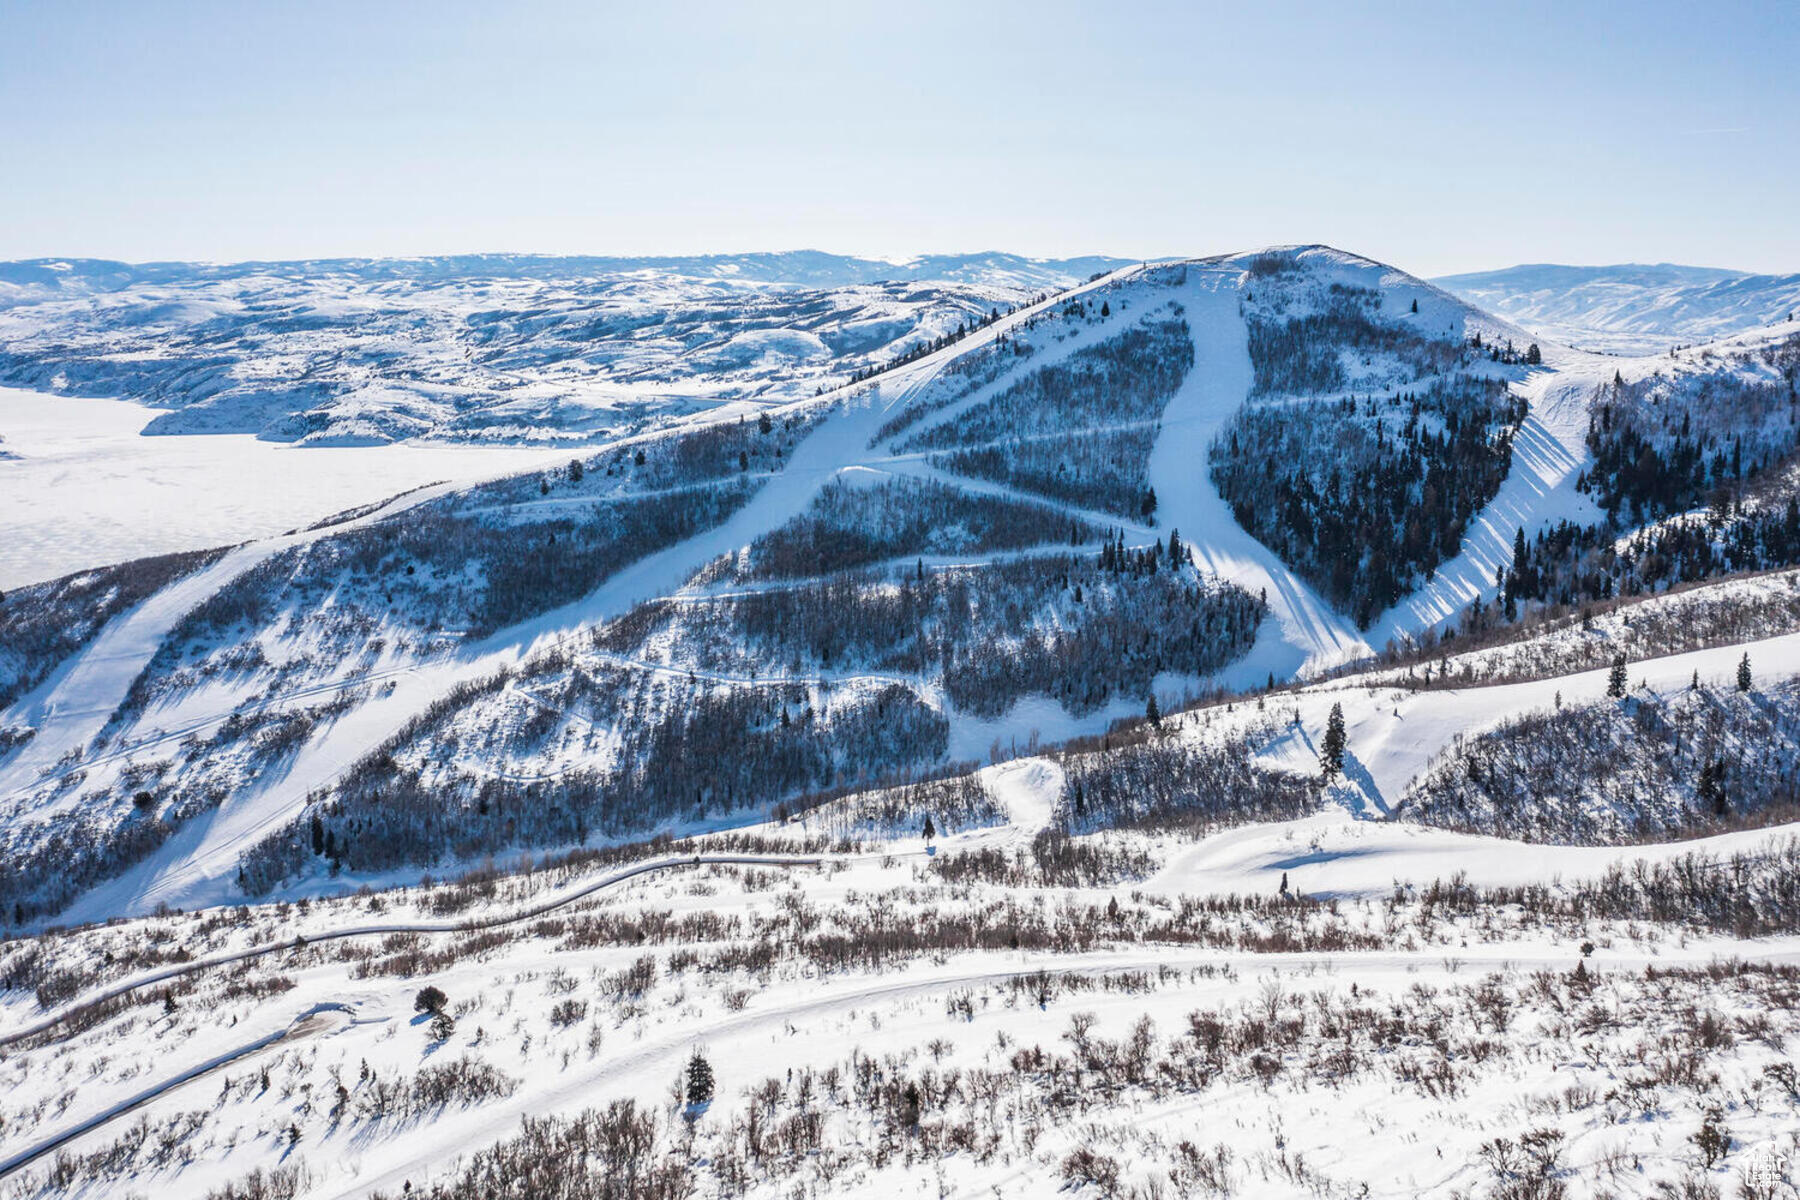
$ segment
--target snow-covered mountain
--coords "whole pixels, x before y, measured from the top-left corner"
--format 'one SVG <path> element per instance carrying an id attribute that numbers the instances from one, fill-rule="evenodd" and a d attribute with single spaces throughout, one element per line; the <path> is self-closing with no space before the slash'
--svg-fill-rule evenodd
<path id="1" fill-rule="evenodd" d="M 205 558 L 175 557 L 22 590 L 8 601 L 7 736 L 16 747 L 0 770 L 18 849 L 11 901 L 51 911 L 102 883 L 85 904 L 127 908 L 263 889 L 318 865 L 292 861 L 285 826 L 322 804 L 345 814 L 328 860 L 365 875 L 460 855 L 723 819 L 816 793 L 993 756 L 999 747 L 1096 731 L 1146 702 L 1316 673 L 1438 624 L 1491 591 L 1507 537 L 1476 519 L 1512 487 L 1560 515 L 1536 473 L 1515 486 L 1506 467 L 1527 410 L 1509 390 L 1528 381 L 1524 334 L 1397 270 L 1320 246 L 1122 269 L 975 326 L 958 341 L 822 396 L 613 443 L 563 466 L 472 488 L 428 487 L 342 521 Z M 461 817 L 418 844 L 407 811 L 454 797 Z M 1272 428 L 1284 430 L 1280 472 L 1262 469 Z M 1329 550 L 1352 530 L 1369 544 Z"/>
<path id="2" fill-rule="evenodd" d="M 1554 340 L 1593 350 L 1626 355 L 1664 352 L 1673 345 L 1706 342 L 1790 319 L 1800 308 L 1800 274 L 1772 275 L 1670 264 L 1583 267 L 1533 263 L 1495 271 L 1440 277 L 1433 282 L 1477 305 Z"/>
<path id="3" fill-rule="evenodd" d="M 1055 290 L 1121 264 L 1115 259 L 1037 260 L 1002 254 L 940 255 L 893 263 L 808 252 L 686 258 L 571 258 L 495 255 L 418 259 L 209 264 L 44 260 L 0 264 L 0 383 L 74 395 L 121 397 L 169 410 L 149 427 L 152 433 L 242 433 L 310 445 L 360 445 L 405 440 L 589 444 L 732 401 L 778 402 L 810 394 L 1046 290 Z"/>
<path id="4" fill-rule="evenodd" d="M 1633 359 L 1563 347 L 1394 268 L 1321 245 L 1134 265 L 984 314 L 846 384 L 697 413 L 558 454 L 553 467 L 419 489 L 273 539 L 86 570 L 0 599 L 0 947 L 0 1197 L 189 1193 L 239 1198 L 911 1194 L 1553 1196 L 1575 1178 L 1670 1196 L 1792 1191 L 1793 964 L 1800 956 L 1793 776 L 1800 738 L 1800 323 Z"/>

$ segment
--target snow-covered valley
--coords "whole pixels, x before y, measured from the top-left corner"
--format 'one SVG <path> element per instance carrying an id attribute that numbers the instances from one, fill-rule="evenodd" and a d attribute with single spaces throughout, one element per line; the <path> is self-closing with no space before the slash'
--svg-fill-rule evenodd
<path id="1" fill-rule="evenodd" d="M 374 447 L 307 447 L 311 453 L 243 434 L 139 436 L 151 418 L 141 406 L 118 400 L 74 398 L 0 388 L 0 432 L 10 456 L 0 462 L 0 588 L 6 590 L 141 556 L 187 551 L 268 538 L 430 483 L 463 483 L 566 462 L 569 455 L 547 448 L 401 445 Z"/>

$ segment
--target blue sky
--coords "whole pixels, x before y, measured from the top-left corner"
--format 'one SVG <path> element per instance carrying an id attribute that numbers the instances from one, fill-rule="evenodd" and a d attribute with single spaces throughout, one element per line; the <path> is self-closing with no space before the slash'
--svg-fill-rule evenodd
<path id="1" fill-rule="evenodd" d="M 0 0 L 0 259 L 49 255 L 213 259 L 462 252 L 683 253 L 808 247 L 877 255 L 995 248 L 1041 255 L 1207 253 L 1276 242 L 1324 240 L 1428 275 L 1529 261 L 1675 261 L 1758 270 L 1800 270 L 1800 3 L 1313 4 L 997 3 L 822 4 L 100 3 Z"/>

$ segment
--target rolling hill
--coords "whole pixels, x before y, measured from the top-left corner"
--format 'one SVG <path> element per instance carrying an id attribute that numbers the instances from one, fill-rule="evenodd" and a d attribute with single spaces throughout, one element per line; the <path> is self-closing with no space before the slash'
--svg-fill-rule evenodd
<path id="1" fill-rule="evenodd" d="M 1537 264 L 1438 278 L 1434 282 L 1457 295 L 1551 339 L 1597 351 L 1626 355 L 1654 354 L 1676 345 L 1706 342 L 1787 320 L 1800 308 L 1800 275 L 1774 275 L 1669 264 L 1583 267 Z"/>
<path id="2" fill-rule="evenodd" d="M 0 599 L 0 1195 L 112 1195 L 137 1186 L 220 1198 L 715 1194 L 1550 1195 L 1576 1177 L 1659 1194 L 1708 1195 L 1715 1179 L 1792 1187 L 1786 1160 L 1751 1156 L 1791 1136 L 1800 895 L 1792 773 L 1800 747 L 1800 323 L 1633 359 L 1568 348 L 1392 267 L 1319 245 L 1117 267 L 962 319 L 960 333 L 866 357 L 850 374 L 590 440 L 546 468 L 418 489 L 273 539 L 93 568 Z"/>

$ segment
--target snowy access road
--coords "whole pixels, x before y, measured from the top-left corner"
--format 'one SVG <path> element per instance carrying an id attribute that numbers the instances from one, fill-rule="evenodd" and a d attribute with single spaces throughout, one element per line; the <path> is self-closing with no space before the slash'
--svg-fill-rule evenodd
<path id="1" fill-rule="evenodd" d="M 327 1002 L 313 1005 L 286 1026 L 212 1057 L 169 1078 L 152 1085 L 123 1100 L 0 1161 L 0 1178 L 19 1170 L 75 1140 L 139 1109 L 190 1083 L 279 1044 L 290 1044 L 342 1027 L 347 1017 L 347 1006 Z"/>
<path id="2" fill-rule="evenodd" d="M 514 911 L 476 920 L 390 922 L 325 931 L 294 940 L 266 943 L 157 970 L 128 979 L 74 1001 L 28 1025 L 0 1035 L 0 1047 L 9 1046 L 53 1030 L 76 1015 L 139 990 L 218 967 L 242 962 L 307 945 L 353 938 L 410 933 L 474 932 L 524 922 L 567 906 L 593 894 L 645 874 L 708 864 L 763 866 L 785 868 L 822 866 L 826 860 L 819 856 L 778 856 L 699 854 L 645 862 L 590 880 Z"/>
<path id="3" fill-rule="evenodd" d="M 1532 943 L 1513 945 L 1486 943 L 1469 946 L 1436 946 L 1416 951 L 1261 953 L 1174 946 L 1070 954 L 1005 952 L 959 954 L 947 963 L 914 965 L 902 977 L 841 975 L 809 980 L 803 993 L 790 988 L 771 991 L 743 1014 L 728 1014 L 698 1030 L 684 1023 L 636 1044 L 629 1054 L 571 1070 L 548 1087 L 530 1090 L 501 1103 L 447 1113 L 362 1177 L 317 1190 L 314 1200 L 358 1200 L 376 1192 L 394 1196 L 408 1184 L 417 1189 L 456 1170 L 458 1157 L 518 1130 L 522 1117 L 578 1111 L 619 1097 L 657 1095 L 694 1048 L 701 1033 L 714 1061 L 730 1061 L 749 1078 L 806 1063 L 822 1063 L 841 1051 L 831 1039 L 795 1037 L 795 1031 L 872 1012 L 893 1014 L 908 1002 L 968 989 L 1000 985 L 1025 975 L 1086 976 L 1205 967 L 1225 975 L 1317 972 L 1325 976 L 1356 969 L 1358 981 L 1391 980 L 1397 990 L 1452 965 L 1488 971 L 1567 970 L 1576 953 L 1567 947 Z M 1595 965 L 1629 971 L 1713 962 L 1727 952 L 1752 962 L 1800 963 L 1800 940 L 1789 938 L 1748 945 L 1700 938 L 1684 946 L 1606 953 Z"/>

